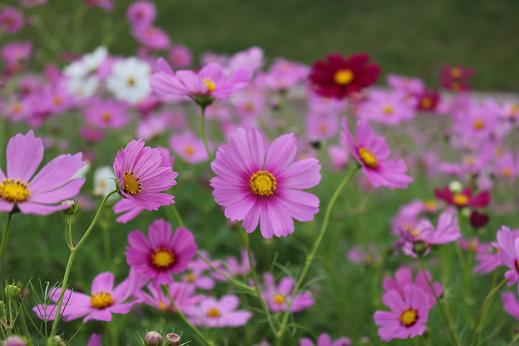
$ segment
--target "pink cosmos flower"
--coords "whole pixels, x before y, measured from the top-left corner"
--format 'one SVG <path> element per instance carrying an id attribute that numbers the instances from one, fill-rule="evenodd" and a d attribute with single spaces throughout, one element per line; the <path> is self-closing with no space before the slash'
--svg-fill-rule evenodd
<path id="1" fill-rule="evenodd" d="M 87 121 L 89 124 L 103 128 L 120 128 L 126 125 L 129 121 L 127 111 L 127 107 L 124 103 L 113 100 L 103 100 L 96 98 L 89 100 L 84 109 Z"/>
<path id="2" fill-rule="evenodd" d="M 176 184 L 176 178 L 178 174 L 172 170 L 171 159 L 166 149 L 147 147 L 142 140 L 131 140 L 124 149 L 118 151 L 113 166 L 114 171 L 122 197 L 129 199 L 137 206 L 149 210 L 157 210 L 160 206 L 174 204 L 174 196 L 162 192 L 166 191 Z"/>
<path id="3" fill-rule="evenodd" d="M 211 274 L 209 265 L 203 260 L 198 258 L 189 263 L 188 267 L 185 273 L 182 277 L 181 281 L 197 288 L 205 290 L 211 290 L 215 286 L 215 282 Z M 200 255 L 205 257 L 206 260 L 210 259 L 205 251 L 201 250 Z"/>
<path id="4" fill-rule="evenodd" d="M 407 96 L 411 96 L 419 94 L 426 88 L 422 80 L 413 77 L 401 76 L 393 74 L 389 74 L 387 78 L 387 82 L 390 87 L 395 91 L 403 94 Z"/>
<path id="5" fill-rule="evenodd" d="M 5 63 L 6 68 L 10 71 L 14 72 L 21 68 L 24 61 L 26 61 L 30 56 L 32 52 L 32 43 L 23 41 L 24 42 L 14 42 L 6 44 L 2 47 L 0 54 Z"/>
<path id="6" fill-rule="evenodd" d="M 286 236 L 294 232 L 293 219 L 304 222 L 312 220 L 319 209 L 319 199 L 314 195 L 301 190 L 317 186 L 321 178 L 319 161 L 313 157 L 294 162 L 298 143 L 294 134 L 286 134 L 279 137 L 269 146 L 265 138 L 258 130 L 251 128 L 239 128 L 232 136 L 228 144 L 220 146 L 216 154 L 216 158 L 210 166 L 216 175 L 210 182 L 216 202 L 224 208 L 225 216 L 232 221 L 243 221 L 243 227 L 251 234 L 260 223 L 261 234 L 266 238 Z"/>
<path id="7" fill-rule="evenodd" d="M 519 281 L 519 231 L 513 231 L 506 226 L 502 226 L 497 233 L 497 244 L 499 251 L 500 257 L 502 264 L 508 267 L 510 269 L 505 273 L 505 277 L 508 281 L 509 285 L 513 285 Z M 518 290 L 519 292 L 519 285 Z"/>
<path id="8" fill-rule="evenodd" d="M 388 125 L 397 125 L 404 121 L 414 118 L 416 114 L 412 104 L 406 99 L 404 94 L 382 91 L 374 91 L 369 94 L 368 99 L 360 104 L 357 111 L 360 118 L 382 123 Z"/>
<path id="9" fill-rule="evenodd" d="M 516 298 L 514 293 L 508 292 L 502 293 L 503 308 L 509 315 L 513 317 L 517 320 L 519 320 L 519 303 Z"/>
<path id="10" fill-rule="evenodd" d="M 390 276 L 385 276 L 383 282 L 383 287 L 385 291 L 396 290 L 403 296 L 405 287 L 411 284 L 413 284 L 422 289 L 429 297 L 428 302 L 431 308 L 436 302 L 437 298 L 441 297 L 443 293 L 443 289 L 441 284 L 437 282 L 433 282 L 431 273 L 429 271 L 419 270 L 414 281 L 413 280 L 413 273 L 410 267 L 405 266 L 401 266 L 394 275 L 394 279 Z"/>
<path id="11" fill-rule="evenodd" d="M 476 253 L 476 260 L 477 264 L 473 271 L 483 274 L 489 273 L 493 271 L 497 268 L 503 265 L 499 251 L 498 243 L 494 243 L 488 244 L 481 244 L 477 246 Z"/>
<path id="12" fill-rule="evenodd" d="M 374 315 L 374 321 L 379 328 L 377 333 L 383 341 L 387 342 L 396 339 L 406 339 L 415 337 L 421 335 L 425 332 L 430 308 L 430 296 L 424 292 L 424 290 L 416 285 L 411 284 L 404 287 L 401 292 L 394 289 L 384 293 L 383 298 L 384 303 L 391 311 L 376 311 Z"/>
<path id="13" fill-rule="evenodd" d="M 299 346 L 351 346 L 352 344 L 351 340 L 349 338 L 345 337 L 340 338 L 336 340 L 332 340 L 330 336 L 328 334 L 324 333 L 318 337 L 316 344 L 311 340 L 307 338 L 301 338 Z"/>
<path id="14" fill-rule="evenodd" d="M 24 25 L 24 18 L 22 13 L 15 8 L 11 6 L 4 6 L 0 11 L 0 31 L 9 34 L 13 34 L 19 31 Z"/>
<path id="15" fill-rule="evenodd" d="M 92 333 L 87 344 L 87 346 L 102 346 L 102 336 L 103 335 Z"/>
<path id="16" fill-rule="evenodd" d="M 269 71 L 260 77 L 261 83 L 270 89 L 277 90 L 286 90 L 304 81 L 307 77 L 310 70 L 307 66 L 294 62 L 279 58 L 278 57 L 271 66 Z"/>
<path id="17" fill-rule="evenodd" d="M 170 49 L 168 55 L 169 61 L 174 68 L 184 68 L 189 67 L 192 63 L 192 54 L 188 47 L 184 45 L 176 45 Z"/>
<path id="18" fill-rule="evenodd" d="M 172 282 L 164 290 L 162 286 L 156 283 L 151 283 L 146 286 L 146 291 L 143 290 L 137 293 L 136 292 L 136 297 L 140 299 L 144 303 L 158 310 L 170 312 L 174 312 L 178 309 L 182 311 L 197 304 L 204 299 L 204 297 L 196 294 L 196 288 L 192 285 L 182 283 Z"/>
<path id="19" fill-rule="evenodd" d="M 264 53 L 262 49 L 258 47 L 253 47 L 236 53 L 231 57 L 229 59 L 228 66 L 233 70 L 240 68 L 246 68 L 250 69 L 254 71 L 258 71 L 263 66 L 264 62 Z"/>
<path id="20" fill-rule="evenodd" d="M 390 151 L 384 138 L 375 134 L 372 128 L 364 121 L 359 121 L 357 125 L 355 138 L 351 133 L 346 119 L 343 120 L 343 132 L 342 139 L 352 155 L 362 167 L 363 172 L 373 187 L 405 188 L 413 181 L 412 177 L 405 175 L 407 169 L 403 160 L 389 160 Z"/>
<path id="21" fill-rule="evenodd" d="M 124 224 L 132 220 L 145 210 L 145 209 L 135 204 L 135 202 L 131 200 L 127 199 L 121 199 L 114 204 L 113 209 L 114 213 L 118 215 L 116 219 L 116 222 Z"/>
<path id="22" fill-rule="evenodd" d="M 230 256 L 224 261 L 215 261 L 214 265 L 226 274 L 225 276 L 220 273 L 215 271 L 212 276 L 217 280 L 224 281 L 229 277 L 243 276 L 248 274 L 250 271 L 251 266 L 250 266 L 248 254 L 246 250 L 242 248 L 241 255 L 241 262 L 234 257 Z"/>
<path id="23" fill-rule="evenodd" d="M 343 145 L 332 145 L 328 147 L 328 154 L 330 162 L 332 169 L 337 171 L 345 169 L 349 161 L 349 153 Z"/>
<path id="24" fill-rule="evenodd" d="M 159 59 L 157 63 L 157 68 L 155 72 L 150 78 L 150 87 L 158 94 L 167 97 L 175 97 L 179 98 L 188 97 L 196 100 L 204 97 L 206 105 L 211 103 L 215 99 L 224 99 L 229 97 L 234 93 L 246 87 L 249 83 L 252 77 L 252 70 L 241 68 L 228 74 L 226 74 L 221 66 L 215 63 L 210 63 L 197 72 L 189 70 L 180 70 L 173 72 L 165 60 Z"/>
<path id="25" fill-rule="evenodd" d="M 206 161 L 208 157 L 205 148 L 203 141 L 195 136 L 192 132 L 188 131 L 177 135 L 173 135 L 170 139 L 170 146 L 173 152 L 177 155 L 183 160 L 191 164 L 195 164 Z"/>
<path id="26" fill-rule="evenodd" d="M 234 327 L 244 326 L 252 316 L 250 312 L 243 310 L 237 310 L 239 305 L 239 300 L 237 296 L 233 295 L 225 295 L 219 300 L 209 297 L 204 300 L 197 305 L 186 308 L 185 311 L 189 318 L 190 322 L 198 326 L 210 327 L 211 328 Z"/>
<path id="27" fill-rule="evenodd" d="M 167 33 L 161 29 L 157 27 L 151 26 L 146 26 L 142 27 L 138 26 L 134 28 L 132 33 L 139 43 L 151 49 L 158 50 L 166 49 L 170 46 L 171 42 L 169 37 Z"/>
<path id="28" fill-rule="evenodd" d="M 196 254 L 197 248 L 193 234 L 185 228 L 178 228 L 173 235 L 170 224 L 164 220 L 160 219 L 150 224 L 148 238 L 141 231 L 133 231 L 128 234 L 128 245 L 125 252 L 127 262 L 131 268 L 144 277 L 152 279 L 155 282 L 161 284 L 167 284 L 172 282 L 172 274 L 177 274 L 183 272 Z"/>
<path id="29" fill-rule="evenodd" d="M 90 295 L 73 291 L 67 289 L 63 296 L 62 316 L 64 321 L 68 321 L 80 318 L 83 318 L 83 322 L 87 322 L 93 320 L 105 321 L 107 322 L 112 320 L 112 314 L 127 314 L 139 301 L 131 298 L 140 287 L 142 280 L 131 271 L 129 277 L 114 288 L 114 275 L 109 272 L 104 272 L 97 275 L 92 282 L 91 291 Z M 54 319 L 57 307 L 51 304 L 46 306 L 40 305 L 35 306 L 33 310 L 40 319 L 47 321 Z M 52 302 L 57 303 L 60 297 L 61 288 L 51 288 L 49 297 Z"/>
<path id="30" fill-rule="evenodd" d="M 154 3 L 150 1 L 144 0 L 139 0 L 132 3 L 128 8 L 127 13 L 127 17 L 129 22 L 132 27 L 147 27 L 151 25 L 154 21 L 156 17 L 156 8 Z"/>
<path id="31" fill-rule="evenodd" d="M 247 121 L 255 118 L 259 116 L 264 116 L 264 113 L 266 104 L 265 95 L 263 91 L 258 88 L 250 87 L 237 94 L 232 98 L 232 102 L 235 108 L 236 113 L 243 121 Z"/>
<path id="32" fill-rule="evenodd" d="M 322 114 L 310 114 L 307 119 L 306 126 L 308 137 L 311 141 L 317 141 L 329 139 L 334 137 L 337 133 L 340 127 L 338 118 L 335 113 L 324 113 Z"/>
<path id="33" fill-rule="evenodd" d="M 283 277 L 277 285 L 274 278 L 271 273 L 265 273 L 263 276 L 265 286 L 262 292 L 262 296 L 266 301 L 271 311 L 278 312 L 287 311 L 292 299 L 292 292 L 294 287 L 295 281 L 292 277 Z M 314 305 L 314 300 L 311 291 L 302 291 L 298 292 L 291 304 L 290 308 L 290 312 L 299 312 L 308 308 Z"/>
<path id="34" fill-rule="evenodd" d="M 60 155 L 49 162 L 34 176 L 36 170 L 43 160 L 44 147 L 42 139 L 35 136 L 32 130 L 25 134 L 18 134 L 10 138 L 7 146 L 6 155 L 7 170 L 5 174 L 0 168 L 0 211 L 11 212 L 18 210 L 25 214 L 45 215 L 68 208 L 68 206 L 60 203 L 65 200 L 76 197 L 86 180 L 73 177 L 84 165 L 81 152 L 74 155 L 66 154 Z"/>

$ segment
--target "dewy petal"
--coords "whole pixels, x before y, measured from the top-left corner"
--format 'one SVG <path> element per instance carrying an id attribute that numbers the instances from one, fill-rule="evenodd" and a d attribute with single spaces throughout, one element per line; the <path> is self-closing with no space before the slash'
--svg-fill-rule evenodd
<path id="1" fill-rule="evenodd" d="M 19 134 L 15 135 L 9 140 L 6 151 L 7 175 L 9 178 L 20 179 L 26 182 L 30 180 L 43 158 L 44 145 L 42 139 L 35 136 L 32 130 L 25 135 Z"/>

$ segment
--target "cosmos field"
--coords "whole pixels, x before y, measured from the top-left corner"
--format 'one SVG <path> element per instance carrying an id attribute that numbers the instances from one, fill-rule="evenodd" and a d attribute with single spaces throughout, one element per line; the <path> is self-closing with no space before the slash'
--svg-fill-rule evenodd
<path id="1" fill-rule="evenodd" d="M 361 45 L 353 38 L 352 50 L 326 36 L 319 44 L 324 49 L 308 51 L 309 43 L 292 47 L 267 40 L 290 2 L 264 6 L 279 11 L 269 19 L 272 26 L 255 42 L 243 43 L 243 33 L 214 29 L 214 41 L 204 40 L 185 18 L 200 18 L 200 3 L 183 6 L 155 1 L 84 0 L 72 6 L 45 0 L 19 0 L 0 5 L 1 81 L 0 128 L 0 346 L 47 345 L 298 345 L 302 346 L 397 345 L 519 345 L 519 217 L 518 154 L 519 99 L 514 95 L 513 64 L 509 64 L 509 80 L 500 74 L 500 67 L 469 55 L 462 57 L 456 48 L 437 59 L 419 57 L 400 64 L 390 56 L 394 46 Z M 516 49 L 511 43 L 504 49 L 498 38 L 492 43 L 481 41 L 481 52 L 507 63 Z M 497 13 L 509 12 L 505 4 L 468 9 L 466 17 L 486 12 L 489 31 Z M 330 3 L 316 8 L 321 21 L 307 39 L 319 40 L 318 34 L 326 32 L 325 15 L 335 18 Z M 247 5 L 220 3 L 221 13 L 235 14 L 258 10 L 256 2 Z M 384 18 L 368 4 L 348 9 L 371 13 L 365 18 Z M 300 11 L 314 20 L 304 3 Z M 214 24 L 215 16 L 208 13 L 206 24 Z M 168 18 L 180 17 L 174 29 Z M 298 30 L 296 18 L 288 30 Z M 436 9 L 449 7 L 439 0 Z M 426 55 L 418 46 L 415 53 Z"/>

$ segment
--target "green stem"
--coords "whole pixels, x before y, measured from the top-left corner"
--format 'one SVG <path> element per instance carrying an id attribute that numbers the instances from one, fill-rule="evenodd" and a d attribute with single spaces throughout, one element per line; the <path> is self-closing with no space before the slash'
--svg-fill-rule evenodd
<path id="1" fill-rule="evenodd" d="M 72 215 L 67 215 L 66 235 L 66 237 L 67 245 L 69 249 L 70 251 L 73 247 L 72 225 Z"/>
<path id="2" fill-rule="evenodd" d="M 350 171 L 341 181 L 334 192 L 326 208 L 324 219 L 313 247 L 307 257 L 303 268 L 294 287 L 290 301 L 288 303 L 287 309 L 282 318 L 281 326 L 276 335 L 276 340 L 278 344 L 282 340 L 288 321 L 291 306 L 304 281 L 304 280 L 309 269 L 314 260 L 316 254 L 327 230 L 329 223 L 332 211 L 340 194 L 345 187 L 358 170 L 360 166 L 356 166 L 355 168 L 350 170 Z"/>
<path id="3" fill-rule="evenodd" d="M 6 223 L 3 231 L 1 244 L 0 249 L 0 259 L 4 257 L 3 256 L 5 250 L 7 246 L 11 222 L 13 213 L 11 211 L 8 215 Z"/>
<path id="4" fill-rule="evenodd" d="M 182 312 L 175 304 L 174 300 L 170 298 L 170 301 L 173 307 L 185 324 L 186 323 L 189 327 L 189 328 L 193 330 L 198 337 L 202 340 L 205 345 L 210 346 L 216 346 L 216 344 L 211 340 L 197 327 L 190 322 Z M 169 288 L 168 290 L 167 295 L 170 296 L 169 292 Z"/>
<path id="5" fill-rule="evenodd" d="M 204 143 L 205 149 L 207 153 L 207 155 L 211 163 L 214 160 L 213 155 L 209 147 L 206 131 L 206 124 L 205 111 L 206 107 L 202 106 L 201 109 L 201 131 L 200 131 L 202 139 Z"/>
<path id="6" fill-rule="evenodd" d="M 172 209 L 177 222 L 178 226 L 184 228 L 185 226 L 185 224 L 177 208 L 176 209 L 176 205 L 172 205 Z"/>
<path id="7" fill-rule="evenodd" d="M 93 220 L 83 235 L 78 243 L 74 246 L 72 242 L 70 252 L 62 282 L 61 288 L 60 297 L 57 303 L 56 311 L 56 315 L 52 325 L 51 333 L 49 339 L 55 336 L 57 332 L 57 328 L 61 317 L 61 312 L 63 301 L 65 291 L 67 287 L 71 269 L 78 250 L 82 246 L 93 230 L 101 214 L 101 212 L 109 198 L 118 191 L 113 191 L 106 196 L 104 198 L 100 204 L 96 213 Z"/>
<path id="8" fill-rule="evenodd" d="M 265 315 L 267 319 L 269 326 L 274 334 L 274 336 L 277 332 L 275 327 L 273 321 L 269 308 L 266 302 L 263 298 L 261 292 L 257 276 L 256 271 L 253 265 L 253 258 L 250 246 L 250 240 L 248 235 L 245 229 L 242 230 L 242 236 L 247 253 L 249 262 L 250 272 L 249 270 L 250 277 L 253 283 L 256 294 L 257 299 L 259 300 L 262 307 Z"/>
<path id="9" fill-rule="evenodd" d="M 509 346 L 513 346 L 518 339 L 519 341 L 519 333 L 517 334 L 515 334 L 515 335 L 511 341 L 508 345 Z"/>
<path id="10" fill-rule="evenodd" d="M 477 345 L 477 340 L 481 331 L 484 327 L 487 314 L 490 306 L 495 295 L 508 280 L 504 279 L 494 287 L 489 292 L 485 298 L 482 305 L 473 331 L 471 345 Z"/>

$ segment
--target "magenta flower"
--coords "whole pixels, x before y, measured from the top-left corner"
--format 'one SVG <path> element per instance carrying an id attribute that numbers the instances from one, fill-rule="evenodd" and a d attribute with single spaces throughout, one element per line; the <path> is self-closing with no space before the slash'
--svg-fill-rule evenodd
<path id="1" fill-rule="evenodd" d="M 192 56 L 191 52 L 187 46 L 181 45 L 176 45 L 170 49 L 168 55 L 169 61 L 173 66 L 175 68 L 186 68 L 192 64 Z"/>
<path id="2" fill-rule="evenodd" d="M 329 334 L 323 333 L 318 338 L 316 343 L 315 343 L 311 340 L 307 338 L 301 338 L 299 346 L 348 346 L 352 345 L 351 341 L 349 338 L 345 337 L 340 338 L 336 340 L 332 340 Z"/>
<path id="3" fill-rule="evenodd" d="M 68 205 L 61 204 L 62 201 L 75 198 L 86 180 L 73 177 L 84 165 L 81 152 L 74 155 L 66 154 L 60 155 L 46 164 L 35 176 L 34 174 L 43 159 L 44 147 L 42 139 L 35 136 L 32 130 L 25 135 L 17 134 L 9 140 L 6 151 L 6 162 L 7 166 L 6 175 L 0 168 L 0 211 L 11 213 L 18 210 L 25 214 L 45 215 L 69 208 Z"/>
<path id="4" fill-rule="evenodd" d="M 142 284 L 142 280 L 134 273 L 130 272 L 130 276 L 114 288 L 114 275 L 109 272 L 104 272 L 97 275 L 92 282 L 91 291 L 90 295 L 76 292 L 67 289 L 64 294 L 62 312 L 63 320 L 68 321 L 80 318 L 83 318 L 83 322 L 94 320 L 104 321 L 108 322 L 112 320 L 112 314 L 127 314 L 135 304 L 141 302 L 132 298 L 135 292 L 139 289 Z M 46 321 L 54 319 L 57 307 L 51 304 L 46 306 L 40 305 L 35 306 L 33 310 L 39 318 Z M 49 297 L 52 302 L 57 303 L 60 297 L 61 288 L 51 288 Z"/>
<path id="5" fill-rule="evenodd" d="M 156 8 L 154 3 L 150 1 L 144 0 L 139 0 L 132 3 L 128 8 L 127 13 L 127 17 L 129 22 L 132 27 L 146 27 L 151 25 L 154 21 L 156 17 Z"/>
<path id="6" fill-rule="evenodd" d="M 207 160 L 207 153 L 203 141 L 195 136 L 192 132 L 187 131 L 177 135 L 173 135 L 170 139 L 170 146 L 173 152 L 177 155 L 183 160 L 187 162 L 192 164 L 196 164 Z"/>
<path id="7" fill-rule="evenodd" d="M 200 326 L 213 328 L 232 327 L 237 327 L 245 325 L 252 316 L 252 315 L 249 311 L 237 310 L 239 305 L 239 300 L 237 296 L 233 295 L 225 295 L 219 300 L 212 297 L 208 297 L 197 305 L 186 308 L 185 311 L 189 318 L 191 323 Z"/>
<path id="8" fill-rule="evenodd" d="M 387 342 L 396 339 L 406 339 L 421 335 L 425 332 L 430 308 L 429 304 L 430 298 L 420 287 L 411 284 L 404 287 L 402 292 L 393 289 L 385 293 L 383 297 L 384 304 L 389 307 L 390 311 L 376 311 L 374 315 L 374 321 L 379 328 L 377 333 L 383 341 Z"/>
<path id="9" fill-rule="evenodd" d="M 358 108 L 358 114 L 360 118 L 382 123 L 388 125 L 397 125 L 403 122 L 414 118 L 416 114 L 414 109 L 414 105 L 407 100 L 404 94 L 394 92 L 374 91 L 369 94 L 368 100 L 361 103 Z"/>
<path id="10" fill-rule="evenodd" d="M 157 50 L 161 50 L 166 49 L 170 46 L 171 42 L 169 37 L 167 33 L 161 29 L 157 27 L 151 26 L 146 26 L 144 27 L 138 26 L 134 28 L 132 34 L 136 39 L 139 43 L 151 49 Z"/>
<path id="11" fill-rule="evenodd" d="M 24 19 L 23 14 L 14 7 L 10 6 L 4 6 L 0 11 L 0 31 L 3 31 L 4 33 L 11 34 L 15 33 L 22 29 L 24 25 Z"/>
<path id="12" fill-rule="evenodd" d="M 0 55 L 4 62 L 7 69 L 11 72 L 16 72 L 22 65 L 30 56 L 32 52 L 33 47 L 31 42 L 22 41 L 20 42 L 14 42 L 6 44 L 2 47 L 0 51 Z"/>
<path id="13" fill-rule="evenodd" d="M 291 301 L 290 312 L 295 313 L 304 310 L 314 305 L 314 300 L 311 291 L 304 291 L 298 292 L 292 302 L 292 292 L 296 281 L 290 277 L 283 277 L 277 285 L 272 274 L 267 272 L 263 275 L 265 286 L 262 292 L 262 296 L 266 301 L 271 311 L 278 312 L 287 311 Z"/>
<path id="14" fill-rule="evenodd" d="M 181 70 L 173 72 L 165 60 L 159 59 L 157 63 L 157 69 L 154 74 L 150 77 L 150 86 L 156 93 L 167 98 L 172 97 L 180 98 L 187 97 L 194 99 L 198 102 L 203 98 L 206 105 L 212 103 L 214 99 L 225 99 L 248 85 L 252 77 L 252 71 L 248 69 L 240 68 L 230 74 L 226 74 L 221 66 L 216 63 L 210 63 L 197 72 L 189 70 Z"/>
<path id="15" fill-rule="evenodd" d="M 102 346 L 102 336 L 103 335 L 92 333 L 87 344 L 87 346 Z"/>
<path id="16" fill-rule="evenodd" d="M 352 155 L 362 167 L 363 172 L 373 187 L 405 188 L 413 181 L 412 177 L 406 175 L 407 168 L 403 160 L 389 160 L 390 151 L 384 138 L 375 134 L 372 128 L 364 121 L 359 121 L 357 125 L 355 137 L 351 133 L 346 119 L 343 120 L 343 139 L 344 143 L 349 149 Z"/>
<path id="17" fill-rule="evenodd" d="M 102 128 L 120 128 L 126 125 L 129 121 L 127 110 L 127 106 L 123 103 L 112 100 L 102 100 L 96 98 L 88 102 L 84 109 L 84 114 L 85 112 L 87 122 L 92 125 Z"/>
<path id="18" fill-rule="evenodd" d="M 145 209 L 135 204 L 135 202 L 131 200 L 127 199 L 121 199 L 114 204 L 113 209 L 114 213 L 118 215 L 116 219 L 116 222 L 124 224 L 132 220 L 145 210 Z"/>
<path id="19" fill-rule="evenodd" d="M 519 303 L 516 298 L 514 293 L 508 292 L 502 293 L 503 308 L 509 315 L 513 317 L 517 320 L 519 320 Z"/>
<path id="20" fill-rule="evenodd" d="M 197 288 L 205 290 L 210 290 L 214 287 L 215 283 L 214 279 L 211 275 L 210 268 L 207 263 L 203 260 L 197 258 L 189 263 L 188 267 L 185 273 L 182 277 L 181 281 Z M 209 258 L 204 250 L 200 250 L 200 254 L 207 259 Z"/>
<path id="21" fill-rule="evenodd" d="M 177 274 L 183 272 L 196 254 L 197 248 L 193 234 L 185 228 L 178 228 L 173 235 L 170 224 L 164 220 L 160 219 L 150 224 L 148 238 L 141 231 L 133 231 L 128 234 L 128 245 L 125 252 L 128 265 L 144 277 L 151 279 L 155 282 L 167 284 L 172 282 L 172 274 Z"/>
<path id="22" fill-rule="evenodd" d="M 509 285 L 513 285 L 519 281 L 519 231 L 513 231 L 506 226 L 502 226 L 500 230 L 497 233 L 497 244 L 499 251 L 500 257 L 503 264 L 510 269 L 505 273 L 505 277 L 508 281 Z M 519 285 L 518 290 L 519 292 Z"/>
<path id="23" fill-rule="evenodd" d="M 489 273 L 493 271 L 497 268 L 503 265 L 499 251 L 497 243 L 492 243 L 490 244 L 482 244 L 477 246 L 476 253 L 476 260 L 477 264 L 473 271 L 483 274 Z"/>
<path id="24" fill-rule="evenodd" d="M 230 256 L 224 261 L 215 261 L 214 265 L 221 271 L 225 272 L 225 276 L 220 273 L 215 271 L 212 276 L 217 280 L 224 281 L 230 277 L 243 276 L 249 273 L 251 267 L 249 262 L 249 258 L 246 249 L 242 249 L 241 254 L 241 263 L 237 258 Z"/>
<path id="25" fill-rule="evenodd" d="M 122 196 L 132 201 L 137 206 L 149 210 L 156 210 L 160 207 L 166 205 L 174 204 L 174 196 L 162 192 L 169 189 L 176 184 L 176 178 L 178 174 L 172 170 L 171 163 L 171 159 L 166 149 L 147 147 L 142 140 L 131 140 L 124 149 L 118 151 L 113 166 L 114 171 L 118 182 L 119 190 Z"/>
<path id="26" fill-rule="evenodd" d="M 340 125 L 337 115 L 334 113 L 328 112 L 330 113 L 314 114 L 310 114 L 307 119 L 306 126 L 308 137 L 311 141 L 319 141 L 329 139 L 334 137 L 337 133 L 339 131 Z"/>
<path id="27" fill-rule="evenodd" d="M 225 216 L 232 221 L 243 221 L 243 227 L 250 233 L 254 231 L 259 223 L 261 234 L 266 238 L 286 236 L 294 232 L 293 219 L 304 222 L 312 220 L 319 209 L 319 199 L 314 195 L 301 190 L 317 186 L 321 178 L 319 161 L 313 157 L 294 162 L 297 148 L 296 136 L 292 134 L 286 134 L 279 137 L 269 146 L 265 138 L 258 130 L 251 128 L 238 128 L 231 137 L 229 143 L 220 147 L 210 167 L 217 175 L 209 182 L 213 189 L 213 195 L 216 202 L 224 208 Z"/>
<path id="28" fill-rule="evenodd" d="M 152 307 L 161 311 L 175 312 L 178 309 L 182 311 L 199 303 L 204 297 L 196 294 L 196 287 L 183 283 L 171 282 L 166 288 L 166 292 L 159 284 L 151 283 L 146 287 L 146 291 L 142 290 L 136 294 L 136 297 L 142 300 L 142 302 Z"/>
<path id="29" fill-rule="evenodd" d="M 404 287 L 413 284 L 422 289 L 429 297 L 428 301 L 429 303 L 428 307 L 432 307 L 435 303 L 437 298 L 441 297 L 443 293 L 443 288 L 441 284 L 437 282 L 433 282 L 431 273 L 429 271 L 419 270 L 414 281 L 413 280 L 413 273 L 410 267 L 403 266 L 398 269 L 394 276 L 394 280 L 391 276 L 385 276 L 383 282 L 384 291 L 397 290 L 403 297 L 404 293 Z"/>

